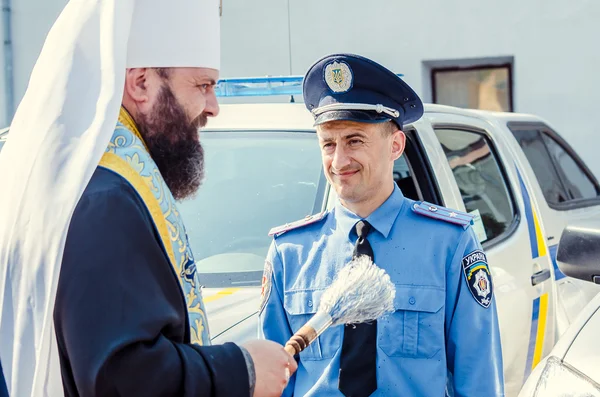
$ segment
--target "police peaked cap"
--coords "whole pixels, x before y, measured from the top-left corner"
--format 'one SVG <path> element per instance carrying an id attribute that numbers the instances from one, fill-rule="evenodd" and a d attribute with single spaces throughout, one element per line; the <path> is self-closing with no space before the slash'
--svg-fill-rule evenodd
<path id="1" fill-rule="evenodd" d="M 371 123 L 376 123 L 392 120 L 401 128 L 406 124 L 416 121 L 423 115 L 423 103 L 414 90 L 399 77 L 386 68 L 375 62 L 362 56 L 351 54 L 332 54 L 319 60 L 309 68 L 304 78 L 303 85 L 303 94 L 305 105 L 315 118 L 315 125 L 337 120 L 342 120 Z"/>

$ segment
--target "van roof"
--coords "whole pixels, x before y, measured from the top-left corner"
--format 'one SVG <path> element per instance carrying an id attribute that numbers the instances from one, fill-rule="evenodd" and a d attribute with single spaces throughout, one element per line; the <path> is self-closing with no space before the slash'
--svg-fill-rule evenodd
<path id="1" fill-rule="evenodd" d="M 300 131 L 313 130 L 313 118 L 302 103 L 238 103 L 234 104 L 221 104 L 219 117 L 209 119 L 206 129 L 207 131 L 214 130 L 296 130 Z M 537 116 L 522 113 L 500 112 L 467 109 L 435 104 L 424 104 L 425 116 L 429 113 L 447 113 L 468 116 L 487 120 L 494 119 L 502 123 L 511 121 L 536 122 L 544 121 Z"/>
<path id="2" fill-rule="evenodd" d="M 313 118 L 302 103 L 237 103 L 235 104 L 221 104 L 219 117 L 209 119 L 206 130 L 286 130 L 309 131 L 314 130 L 313 123 Z M 548 125 L 546 121 L 535 115 L 519 113 L 486 111 L 482 110 L 464 109 L 450 106 L 435 104 L 424 104 L 425 115 L 435 113 L 444 113 L 468 116 L 488 120 L 493 119 L 504 124 L 511 121 L 532 122 L 543 122 Z M 0 139 L 4 138 L 9 129 L 8 127 L 0 129 Z"/>

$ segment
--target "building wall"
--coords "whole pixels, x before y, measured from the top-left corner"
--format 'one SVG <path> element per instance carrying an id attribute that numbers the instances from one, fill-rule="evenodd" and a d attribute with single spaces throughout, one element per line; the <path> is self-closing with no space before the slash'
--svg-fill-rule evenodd
<path id="1" fill-rule="evenodd" d="M 11 0 L 12 10 L 13 76 L 15 109 L 26 90 L 31 72 L 45 40 L 46 35 L 67 1 L 63 0 Z M 0 93 L 2 108 L 0 119 L 0 126 L 5 126 L 9 122 L 8 117 L 4 113 L 5 106 L 4 57 L 4 47 L 0 50 L 2 54 L 2 89 Z M 0 29 L 1 34 L 4 29 Z"/>
<path id="2" fill-rule="evenodd" d="M 596 175 L 600 177 L 600 157 L 596 153 L 600 138 L 600 130 L 593 116 L 597 113 L 596 90 L 600 89 L 600 50 L 597 45 L 600 34 L 600 2 L 593 0 L 575 0 L 568 2 L 553 0 L 509 0 L 497 1 L 461 0 L 434 0 L 415 2 L 395 0 L 266 0 L 254 1 L 253 11 L 246 13 L 249 2 L 242 0 L 223 0 L 223 75 L 233 77 L 253 75 L 303 74 L 314 61 L 328 53 L 341 52 L 354 52 L 377 60 L 395 72 L 404 74 L 404 78 L 427 102 L 431 101 L 430 66 L 450 66 L 513 60 L 513 95 L 515 111 L 537 114 L 547 119 L 573 146 Z M 288 22 L 287 5 L 290 9 L 291 68 L 285 26 Z M 274 23 L 265 31 L 264 25 Z"/>
<path id="3" fill-rule="evenodd" d="M 405 0 L 258 0 L 223 0 L 222 35 L 222 77 L 229 77 L 301 74 L 317 59 L 332 52 L 354 52 L 377 60 L 405 78 L 426 101 L 431 101 L 430 67 L 435 66 L 453 66 L 511 60 L 513 64 L 513 95 L 515 111 L 537 114 L 547 119 L 574 147 L 596 174 L 600 177 L 600 157 L 595 154 L 600 134 L 593 117 L 597 112 L 596 91 L 600 86 L 600 51 L 596 43 L 600 37 L 600 3 L 596 0 L 526 0 L 481 1 L 477 0 L 432 0 L 420 2 L 409 2 Z M 25 91 L 30 73 L 48 30 L 67 0 L 13 0 L 14 78 L 15 94 L 17 103 Z M 0 95 L 0 126 L 8 123 L 4 111 L 4 95 Z M 257 98 L 253 101 L 277 100 L 286 101 L 290 98 Z"/>

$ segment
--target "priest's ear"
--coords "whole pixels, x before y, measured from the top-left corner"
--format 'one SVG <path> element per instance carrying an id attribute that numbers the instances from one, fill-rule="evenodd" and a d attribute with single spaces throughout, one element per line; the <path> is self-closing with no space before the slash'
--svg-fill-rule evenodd
<path id="1" fill-rule="evenodd" d="M 127 70 L 123 98 L 123 104 L 127 107 L 134 107 L 138 112 L 147 113 L 152 109 L 164 82 L 156 72 L 155 70 L 148 68 L 132 68 Z"/>

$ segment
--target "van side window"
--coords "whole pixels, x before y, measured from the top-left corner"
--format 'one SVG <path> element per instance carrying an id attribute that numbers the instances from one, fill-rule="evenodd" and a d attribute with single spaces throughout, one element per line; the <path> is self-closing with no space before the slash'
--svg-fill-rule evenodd
<path id="1" fill-rule="evenodd" d="M 550 204 L 559 204 L 568 201 L 569 197 L 564 187 L 544 142 L 539 131 L 535 130 L 520 130 L 513 132 L 533 169 L 533 170 L 542 190 L 546 200 Z"/>
<path id="2" fill-rule="evenodd" d="M 395 161 L 393 169 L 393 177 L 395 182 L 402 192 L 404 196 L 416 201 L 426 201 L 438 205 L 442 205 L 441 195 L 427 157 L 417 132 L 414 128 L 410 127 L 404 129 L 406 137 L 406 146 L 403 155 Z"/>
<path id="3" fill-rule="evenodd" d="M 511 195 L 495 154 L 486 136 L 480 133 L 458 129 L 442 128 L 436 128 L 435 132 L 445 154 L 461 194 L 467 212 L 480 216 L 483 224 L 483 230 L 478 233 L 481 243 L 488 242 L 502 235 L 511 225 L 515 217 Z M 476 223 L 475 231 L 478 232 Z"/>
<path id="4" fill-rule="evenodd" d="M 600 195 L 600 189 L 597 183 L 589 173 L 585 171 L 582 161 L 575 156 L 567 145 L 554 138 L 546 132 L 545 128 L 533 126 L 529 127 L 509 126 L 531 165 L 540 186 L 549 205 L 555 207 L 570 203 L 576 200 L 593 199 Z"/>
<path id="5" fill-rule="evenodd" d="M 577 163 L 559 143 L 546 134 L 542 133 L 543 138 L 546 145 L 557 166 L 559 172 L 564 181 L 566 190 L 573 199 L 583 199 L 594 198 L 598 196 L 598 192 L 594 184 Z"/>
<path id="6" fill-rule="evenodd" d="M 393 171 L 394 180 L 402 192 L 404 196 L 410 198 L 414 200 L 419 200 L 418 193 L 413 178 L 412 174 L 405 155 L 404 155 L 397 159 L 394 164 Z"/>

